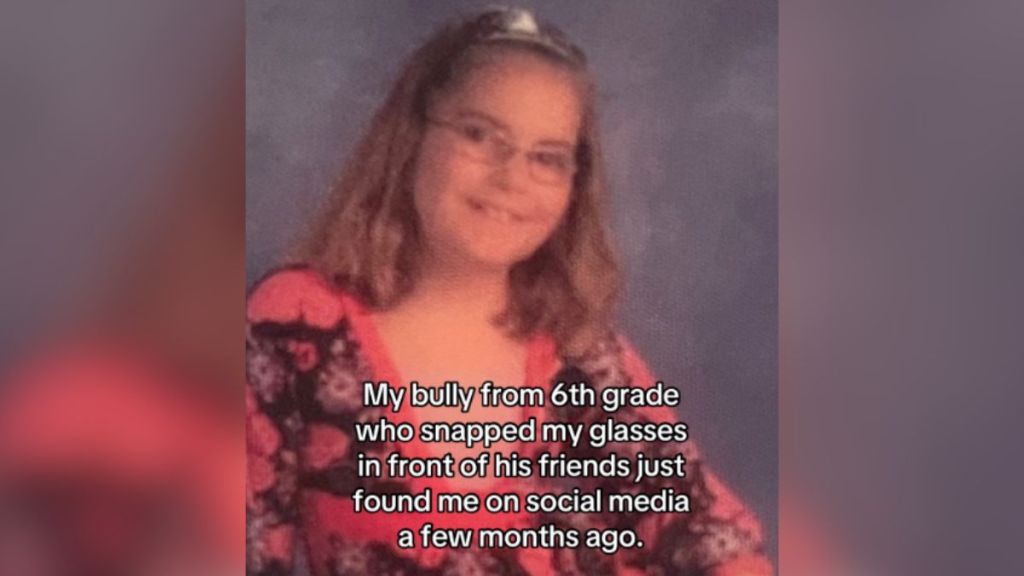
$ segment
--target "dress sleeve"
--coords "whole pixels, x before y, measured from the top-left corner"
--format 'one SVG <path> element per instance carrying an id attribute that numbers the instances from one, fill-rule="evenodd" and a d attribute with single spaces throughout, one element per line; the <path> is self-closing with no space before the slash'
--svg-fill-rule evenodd
<path id="1" fill-rule="evenodd" d="M 290 269 L 273 273 L 255 286 L 248 299 L 246 340 L 247 374 L 246 399 L 247 426 L 246 555 L 247 574 L 263 576 L 292 574 L 294 551 L 299 521 L 299 503 L 297 497 L 300 440 L 306 432 L 295 393 L 296 378 L 318 365 L 317 349 L 310 341 L 309 334 L 317 329 L 336 325 L 341 316 L 340 304 L 327 285 L 314 272 L 304 269 Z"/>
<path id="2" fill-rule="evenodd" d="M 637 531 L 646 544 L 644 549 L 632 559 L 633 567 L 649 574 L 655 565 L 665 574 L 699 574 L 711 576 L 772 576 L 773 566 L 763 552 L 763 536 L 760 524 L 752 513 L 705 464 L 693 440 L 689 439 L 680 445 L 659 444 L 655 450 L 648 446 L 632 447 L 639 451 L 654 452 L 653 456 L 672 457 L 681 452 L 686 460 L 684 478 L 650 480 L 647 486 L 640 486 L 644 492 L 655 493 L 667 487 L 689 494 L 692 512 L 684 514 L 647 514 L 636 520 Z M 625 374 L 633 386 L 652 387 L 656 382 L 646 365 L 629 343 L 620 337 L 619 342 Z M 641 408 L 631 418 L 653 422 L 675 422 L 679 419 L 671 408 Z"/>

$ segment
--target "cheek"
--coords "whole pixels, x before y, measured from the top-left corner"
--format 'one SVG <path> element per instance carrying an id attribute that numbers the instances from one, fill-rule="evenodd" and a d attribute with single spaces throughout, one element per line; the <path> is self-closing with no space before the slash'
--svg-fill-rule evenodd
<path id="1" fill-rule="evenodd" d="M 539 204 L 541 211 L 545 216 L 547 221 L 553 229 L 564 218 L 569 206 L 572 194 L 570 189 L 564 190 L 547 194 L 541 197 Z"/>
<path id="2" fill-rule="evenodd" d="M 435 205 L 445 187 L 445 174 L 447 167 L 443 165 L 441 156 L 431 152 L 432 148 L 425 145 L 418 160 L 413 181 L 413 194 L 417 210 L 422 214 Z"/>
<path id="3" fill-rule="evenodd" d="M 467 190 L 478 184 L 482 176 L 474 173 L 472 169 L 451 154 L 442 151 L 428 140 L 424 144 L 413 181 L 413 193 L 415 206 L 421 218 L 429 223 L 438 219 L 451 209 L 459 197 Z"/>
<path id="4" fill-rule="evenodd" d="M 451 187 L 451 170 L 449 166 L 445 165 L 442 157 L 425 153 L 419 160 L 413 182 L 413 198 L 416 211 L 427 233 L 431 234 L 438 224 L 446 198 L 446 193 Z"/>

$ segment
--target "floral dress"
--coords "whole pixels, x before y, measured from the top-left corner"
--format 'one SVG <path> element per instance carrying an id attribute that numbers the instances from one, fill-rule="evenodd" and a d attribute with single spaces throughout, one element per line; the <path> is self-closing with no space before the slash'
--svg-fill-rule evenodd
<path id="1" fill-rule="evenodd" d="M 673 514 L 616 513 L 538 514 L 445 513 L 355 514 L 351 497 L 358 487 L 369 493 L 419 493 L 426 488 L 444 491 L 444 478 L 362 478 L 357 474 L 356 454 L 360 452 L 382 458 L 392 451 L 408 456 L 427 455 L 424 443 L 360 443 L 355 440 L 354 423 L 376 421 L 383 416 L 395 422 L 415 422 L 414 411 L 406 407 L 396 414 L 363 405 L 363 381 L 398 383 L 397 374 L 368 312 L 358 301 L 309 268 L 295 267 L 273 272 L 254 287 L 247 306 L 247 573 L 259 575 L 291 574 L 297 544 L 302 545 L 314 576 L 393 575 L 605 575 L 634 574 L 735 576 L 772 574 L 772 567 L 763 554 L 760 527 L 747 509 L 706 469 L 691 440 L 678 444 L 610 443 L 599 450 L 582 441 L 578 446 L 534 443 L 521 445 L 520 456 L 564 453 L 570 458 L 597 458 L 611 454 L 672 457 L 681 452 L 686 459 L 684 478 L 649 478 L 637 485 L 629 478 L 541 478 L 497 479 L 493 492 L 571 492 L 574 488 L 607 494 L 643 491 L 654 495 L 667 487 L 690 496 L 690 512 Z M 549 524 L 583 533 L 590 529 L 632 529 L 645 545 L 608 554 L 592 548 L 399 549 L 395 536 L 403 527 L 415 531 L 429 521 L 436 528 L 534 528 Z M 529 341 L 526 385 L 551 389 L 557 382 L 586 382 L 597 391 L 608 386 L 648 386 L 655 383 L 642 361 L 622 338 L 612 334 L 578 357 L 559 356 L 551 339 L 539 336 Z M 601 407 L 547 406 L 526 410 L 536 421 L 593 422 L 608 419 Z M 620 422 L 673 422 L 676 418 L 671 409 L 623 408 L 612 416 Z"/>

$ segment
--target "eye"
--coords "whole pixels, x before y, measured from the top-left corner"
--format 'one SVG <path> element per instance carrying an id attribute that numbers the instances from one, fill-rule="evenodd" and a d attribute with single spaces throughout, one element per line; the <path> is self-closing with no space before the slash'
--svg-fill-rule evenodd
<path id="1" fill-rule="evenodd" d="M 488 141 L 490 138 L 490 132 L 487 127 L 476 124 L 464 124 L 458 127 L 459 133 L 468 140 L 477 143 L 482 143 Z"/>
<path id="2" fill-rule="evenodd" d="M 544 151 L 542 152 L 533 152 L 533 158 L 538 164 L 543 167 L 564 172 L 570 170 L 572 161 L 568 154 L 559 152 L 552 152 Z"/>

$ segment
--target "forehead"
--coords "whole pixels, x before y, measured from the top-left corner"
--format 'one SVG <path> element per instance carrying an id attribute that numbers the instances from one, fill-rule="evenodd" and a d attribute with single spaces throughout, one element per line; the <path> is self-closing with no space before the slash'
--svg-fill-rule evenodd
<path id="1" fill-rule="evenodd" d="M 572 73 L 535 55 L 515 51 L 484 55 L 473 60 L 465 77 L 439 103 L 440 108 L 451 113 L 466 111 L 486 114 L 508 127 L 517 137 L 528 140 L 560 140 L 576 143 L 581 121 L 582 106 L 579 82 Z"/>

